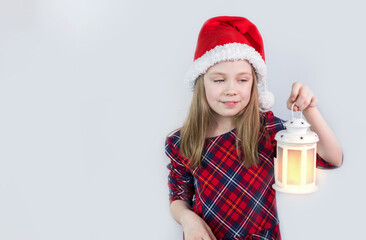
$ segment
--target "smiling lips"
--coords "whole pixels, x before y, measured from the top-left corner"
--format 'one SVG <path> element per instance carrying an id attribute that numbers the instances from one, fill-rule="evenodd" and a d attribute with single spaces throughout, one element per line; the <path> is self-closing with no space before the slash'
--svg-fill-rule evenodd
<path id="1" fill-rule="evenodd" d="M 221 101 L 223 104 L 229 107 L 233 107 L 240 102 L 238 101 Z"/>

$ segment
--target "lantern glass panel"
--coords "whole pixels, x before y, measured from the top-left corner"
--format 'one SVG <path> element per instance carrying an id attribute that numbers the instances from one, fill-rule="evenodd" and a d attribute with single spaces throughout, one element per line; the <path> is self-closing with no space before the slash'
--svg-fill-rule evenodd
<path id="1" fill-rule="evenodd" d="M 277 164 L 278 180 L 281 184 L 283 181 L 282 177 L 283 161 L 283 148 L 279 147 L 278 146 L 277 160 Z"/>
<path id="2" fill-rule="evenodd" d="M 302 151 L 300 150 L 293 150 L 289 149 L 288 151 L 287 168 L 287 184 L 292 185 L 300 185 L 301 183 L 301 159 Z"/>
<path id="3" fill-rule="evenodd" d="M 314 179 L 314 165 L 315 157 L 314 148 L 312 149 L 308 149 L 307 152 L 307 159 L 306 166 L 307 164 L 306 170 L 307 174 L 306 181 L 307 184 L 313 183 Z"/>

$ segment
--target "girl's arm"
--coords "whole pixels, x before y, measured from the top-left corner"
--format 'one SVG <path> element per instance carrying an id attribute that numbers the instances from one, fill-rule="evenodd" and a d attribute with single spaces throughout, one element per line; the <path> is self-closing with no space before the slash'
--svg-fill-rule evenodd
<path id="1" fill-rule="evenodd" d="M 320 139 L 317 145 L 317 151 L 320 156 L 326 161 L 338 167 L 342 166 L 343 160 L 343 155 L 342 150 L 334 134 L 331 129 L 326 122 L 319 111 L 316 106 L 318 102 L 316 98 L 308 87 L 298 82 L 295 82 L 292 87 L 291 94 L 287 102 L 287 106 L 290 110 L 293 102 L 295 102 L 294 111 L 302 111 L 304 116 L 311 126 L 310 129 L 315 132 L 316 132 Z"/>
<path id="2" fill-rule="evenodd" d="M 176 221 L 178 223 L 182 225 L 182 216 L 186 210 L 191 211 L 188 202 L 187 202 L 183 200 L 174 200 L 170 205 L 170 210 L 173 217 Z"/>
<path id="3" fill-rule="evenodd" d="M 205 240 L 216 240 L 216 239 L 210 228 L 203 219 L 191 210 L 189 205 L 187 201 L 181 200 L 174 200 L 170 205 L 170 210 L 173 217 L 178 223 L 182 225 L 184 231 L 185 239 L 186 240 L 204 239 Z"/>
<path id="4" fill-rule="evenodd" d="M 308 107 L 303 113 L 306 119 L 311 125 L 310 129 L 318 134 L 320 140 L 317 145 L 318 153 L 324 160 L 338 167 L 342 166 L 343 159 L 343 155 L 342 150 L 334 134 L 331 129 L 326 122 L 319 111 L 316 107 Z"/>

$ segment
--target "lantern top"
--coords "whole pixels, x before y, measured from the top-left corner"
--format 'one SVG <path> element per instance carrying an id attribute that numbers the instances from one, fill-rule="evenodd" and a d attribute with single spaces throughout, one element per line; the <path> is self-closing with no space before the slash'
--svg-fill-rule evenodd
<path id="1" fill-rule="evenodd" d="M 293 112 L 293 108 L 294 104 L 293 104 L 291 109 L 292 113 L 292 120 L 288 120 L 284 125 L 286 128 L 286 130 L 282 130 L 277 133 L 274 139 L 280 142 L 298 144 L 308 144 L 315 143 L 319 141 L 318 135 L 315 133 L 309 130 L 310 125 L 306 120 L 302 118 L 302 111 L 301 114 L 301 118 L 294 118 Z"/>
<path id="2" fill-rule="evenodd" d="M 290 120 L 286 121 L 286 122 L 284 125 L 287 129 L 289 132 L 298 133 L 306 133 L 310 125 L 307 121 L 301 118 L 297 118 Z"/>
<path id="3" fill-rule="evenodd" d="M 315 133 L 306 129 L 305 128 L 305 132 L 301 132 L 291 131 L 289 129 L 283 130 L 282 130 L 277 133 L 274 139 L 280 142 L 292 144 L 310 144 L 315 143 L 319 141 L 318 135 Z"/>

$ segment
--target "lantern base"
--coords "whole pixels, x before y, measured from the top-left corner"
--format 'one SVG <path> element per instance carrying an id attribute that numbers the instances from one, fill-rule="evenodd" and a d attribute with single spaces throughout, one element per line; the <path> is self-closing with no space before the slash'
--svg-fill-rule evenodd
<path id="1" fill-rule="evenodd" d="M 316 185 L 304 186 L 280 186 L 275 183 L 271 186 L 277 191 L 278 191 L 286 193 L 301 194 L 305 194 L 313 192 L 317 190 L 317 186 Z"/>

